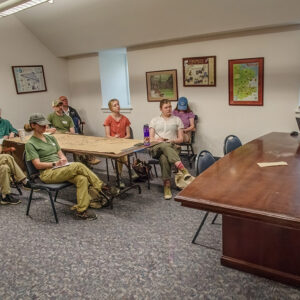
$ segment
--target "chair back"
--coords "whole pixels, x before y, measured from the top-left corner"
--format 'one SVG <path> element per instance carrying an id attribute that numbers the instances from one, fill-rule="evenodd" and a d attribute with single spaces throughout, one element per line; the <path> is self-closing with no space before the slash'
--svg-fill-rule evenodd
<path id="1" fill-rule="evenodd" d="M 133 131 L 131 127 L 129 127 L 130 129 L 130 139 L 134 139 Z"/>
<path id="2" fill-rule="evenodd" d="M 192 131 L 191 134 L 191 143 L 192 145 L 195 141 L 196 126 L 198 121 L 198 115 L 195 115 L 194 121 L 195 127 L 195 131 Z"/>
<path id="3" fill-rule="evenodd" d="M 225 156 L 227 154 L 239 147 L 243 145 L 242 144 L 240 140 L 237 136 L 233 135 L 228 135 L 225 139 L 224 143 L 224 147 L 223 150 Z"/>
<path id="4" fill-rule="evenodd" d="M 213 156 L 209 151 L 205 150 L 203 150 L 197 155 L 196 160 L 195 166 L 196 168 L 196 177 L 208 168 L 215 162 L 215 158 Z"/>
<path id="5" fill-rule="evenodd" d="M 38 170 L 35 167 L 32 162 L 33 161 L 27 161 L 26 158 L 26 153 L 24 150 L 24 154 L 23 157 L 24 163 L 26 170 L 28 179 L 32 180 L 36 178 L 40 175 Z"/>

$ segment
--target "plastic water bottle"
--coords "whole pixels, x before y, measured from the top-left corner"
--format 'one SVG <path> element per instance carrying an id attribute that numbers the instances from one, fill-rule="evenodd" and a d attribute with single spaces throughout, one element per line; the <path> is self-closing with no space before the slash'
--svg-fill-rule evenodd
<path id="1" fill-rule="evenodd" d="M 150 139 L 149 130 L 149 126 L 150 125 L 146 124 L 143 126 L 144 138 L 144 146 L 150 146 Z"/>

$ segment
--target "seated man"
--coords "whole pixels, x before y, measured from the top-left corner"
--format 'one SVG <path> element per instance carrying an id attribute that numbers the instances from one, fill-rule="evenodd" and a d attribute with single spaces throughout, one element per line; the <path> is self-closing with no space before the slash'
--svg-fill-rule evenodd
<path id="1" fill-rule="evenodd" d="M 11 179 L 10 181 L 11 176 L 15 176 L 14 177 L 17 182 L 22 182 L 25 187 L 27 183 L 27 179 L 25 175 L 20 168 L 11 155 L 7 154 L 0 154 L 0 185 L 2 196 L 1 200 L 1 204 L 18 204 L 22 202 L 18 199 L 15 199 L 11 194 L 11 186 L 10 188 Z"/>
<path id="2" fill-rule="evenodd" d="M 4 139 L 13 138 L 17 132 L 17 131 L 8 120 L 4 119 L 1 118 L 1 107 L 0 110 L 0 137 L 1 141 Z M 3 142 L 0 142 L 1 145 L 2 143 Z"/>
<path id="3" fill-rule="evenodd" d="M 80 127 L 81 122 L 81 118 L 76 110 L 77 109 L 75 109 L 68 105 L 68 100 L 66 96 L 60 96 L 59 99 L 63 104 L 63 110 L 66 115 L 71 117 L 73 121 L 76 134 L 77 133 L 82 134 Z"/>
<path id="4" fill-rule="evenodd" d="M 52 102 L 52 107 L 54 111 L 53 113 L 49 114 L 47 118 L 52 128 L 46 130 L 53 133 L 57 131 L 60 133 L 67 133 L 67 132 L 71 133 L 75 133 L 74 124 L 72 118 L 66 115 L 63 110 L 62 105 L 63 107 L 63 102 L 58 99 Z"/>

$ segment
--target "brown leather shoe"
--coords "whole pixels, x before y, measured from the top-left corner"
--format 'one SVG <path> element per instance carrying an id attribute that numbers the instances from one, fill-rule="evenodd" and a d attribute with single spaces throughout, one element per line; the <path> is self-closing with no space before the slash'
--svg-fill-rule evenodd
<path id="1" fill-rule="evenodd" d="M 93 220 L 97 219 L 97 217 L 95 213 L 91 212 L 90 212 L 86 210 L 87 211 L 80 212 L 76 212 L 76 217 L 86 220 Z"/>

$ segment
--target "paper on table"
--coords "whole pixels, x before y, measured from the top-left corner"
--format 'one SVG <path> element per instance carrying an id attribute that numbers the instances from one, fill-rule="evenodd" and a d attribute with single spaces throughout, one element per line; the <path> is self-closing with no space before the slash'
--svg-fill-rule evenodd
<path id="1" fill-rule="evenodd" d="M 287 162 L 281 161 L 277 161 L 279 162 L 267 162 L 257 163 L 259 167 L 266 167 L 275 166 L 279 166 L 288 165 Z"/>
<path id="2" fill-rule="evenodd" d="M 55 169 L 64 167 L 69 165 L 73 162 L 69 162 L 64 165 L 60 166 L 55 166 L 51 168 L 54 169 Z"/>

